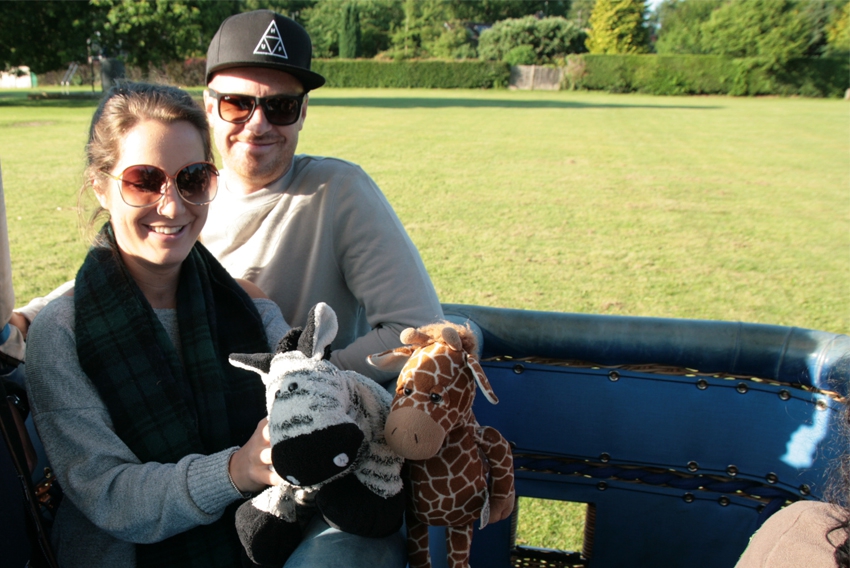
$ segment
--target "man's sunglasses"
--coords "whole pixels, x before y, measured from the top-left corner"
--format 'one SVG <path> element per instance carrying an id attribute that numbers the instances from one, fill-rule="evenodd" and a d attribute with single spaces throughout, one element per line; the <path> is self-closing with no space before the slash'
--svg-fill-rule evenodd
<path id="1" fill-rule="evenodd" d="M 277 95 L 266 97 L 261 97 L 239 94 L 227 94 L 219 93 L 212 89 L 208 89 L 209 95 L 218 101 L 218 114 L 225 121 L 236 124 L 243 124 L 250 120 L 257 107 L 261 106 L 269 123 L 279 126 L 285 126 L 297 122 L 300 116 L 305 93 L 297 95 Z"/>
<path id="2" fill-rule="evenodd" d="M 104 171 L 107 176 L 120 182 L 118 186 L 122 199 L 127 205 L 139 208 L 152 206 L 161 201 L 166 192 L 169 179 L 174 182 L 181 198 L 186 202 L 193 205 L 204 205 L 210 203 L 217 194 L 219 172 L 213 164 L 208 162 L 196 162 L 184 166 L 173 177 L 158 167 L 150 165 L 136 165 L 128 167 L 118 177 Z"/>

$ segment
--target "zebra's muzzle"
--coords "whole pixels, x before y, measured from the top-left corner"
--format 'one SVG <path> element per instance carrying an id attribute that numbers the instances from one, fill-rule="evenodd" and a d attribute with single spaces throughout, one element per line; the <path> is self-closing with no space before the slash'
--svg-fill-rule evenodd
<path id="1" fill-rule="evenodd" d="M 294 485 L 301 487 L 313 486 L 328 480 L 344 472 L 354 465 L 365 437 L 362 431 L 353 423 L 331 425 L 327 428 L 277 442 L 272 448 L 272 460 L 276 473 Z"/>

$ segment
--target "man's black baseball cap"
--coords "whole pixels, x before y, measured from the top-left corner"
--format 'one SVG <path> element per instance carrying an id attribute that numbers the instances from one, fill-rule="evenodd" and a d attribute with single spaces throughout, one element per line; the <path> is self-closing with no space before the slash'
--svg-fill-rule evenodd
<path id="1" fill-rule="evenodd" d="M 214 73 L 227 69 L 241 67 L 261 67 L 275 69 L 288 73 L 300 80 L 305 90 L 309 91 L 324 85 L 326 78 L 310 70 L 312 51 L 312 44 L 309 36 L 304 28 L 293 20 L 269 10 L 257 10 L 234 15 L 224 20 L 210 43 L 207 54 L 206 73 L 206 82 L 209 83 Z"/>

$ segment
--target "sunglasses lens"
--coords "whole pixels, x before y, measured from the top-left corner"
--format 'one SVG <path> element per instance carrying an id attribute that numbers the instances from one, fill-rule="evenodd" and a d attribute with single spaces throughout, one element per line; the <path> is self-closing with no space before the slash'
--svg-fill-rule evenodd
<path id="1" fill-rule="evenodd" d="M 179 171 L 176 177 L 176 182 L 178 189 L 185 200 L 194 204 L 203 204 L 208 203 L 213 200 L 217 192 L 217 171 L 211 164 L 203 163 L 196 163 L 185 167 Z"/>
<path id="2" fill-rule="evenodd" d="M 287 125 L 295 123 L 298 120 L 300 112 L 300 98 L 288 97 L 272 97 L 264 100 L 263 105 L 267 120 L 274 125 Z"/>
<path id="3" fill-rule="evenodd" d="M 135 206 L 142 206 L 149 205 L 158 201 L 161 195 L 161 190 L 166 181 L 166 177 L 163 171 L 152 166 L 140 165 L 127 168 L 121 175 L 121 191 L 123 199 L 129 204 Z"/>
<path id="4" fill-rule="evenodd" d="M 237 95 L 221 95 L 219 99 L 219 113 L 222 119 L 229 122 L 236 123 L 246 122 L 250 117 L 255 107 L 255 98 Z"/>

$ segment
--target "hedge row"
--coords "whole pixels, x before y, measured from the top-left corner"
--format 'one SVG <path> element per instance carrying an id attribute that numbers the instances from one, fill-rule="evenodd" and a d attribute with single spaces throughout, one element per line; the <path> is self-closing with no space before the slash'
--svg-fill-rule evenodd
<path id="1" fill-rule="evenodd" d="M 563 69 L 562 87 L 615 92 L 638 92 L 663 95 L 714 94 L 745 95 L 797 95 L 815 97 L 842 97 L 850 84 L 850 58 L 812 58 L 792 60 L 779 70 L 772 70 L 766 62 L 755 59 L 733 59 L 720 56 L 604 55 L 570 55 Z M 313 62 L 313 69 L 327 78 L 328 87 L 463 88 L 506 88 L 510 80 L 510 66 L 503 62 L 470 60 L 466 61 L 412 60 L 396 61 L 320 59 Z M 149 80 L 183 86 L 203 85 L 205 60 L 192 59 L 145 70 L 127 67 L 126 78 L 134 80 Z M 64 71 L 38 76 L 39 86 L 58 84 Z M 83 65 L 74 83 L 89 84 L 92 69 Z M 98 83 L 100 70 L 96 65 L 94 71 Z"/>
<path id="2" fill-rule="evenodd" d="M 311 69 L 327 78 L 327 86 L 334 87 L 433 88 L 503 88 L 508 86 L 510 74 L 510 66 L 503 62 L 470 60 L 466 61 L 415 60 L 390 61 L 364 60 L 321 59 L 313 61 Z"/>
<path id="3" fill-rule="evenodd" d="M 755 59 L 735 59 L 719 56 L 682 55 L 678 56 L 644 55 L 584 55 L 574 56 L 571 66 L 578 69 L 577 76 L 571 77 L 575 88 L 616 92 L 639 92 L 662 95 L 715 94 L 744 95 L 797 95 L 813 97 L 842 97 L 850 84 L 850 58 L 817 58 L 793 59 L 782 68 L 774 69 L 766 61 Z"/>

